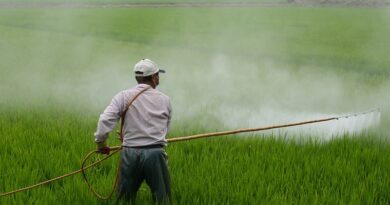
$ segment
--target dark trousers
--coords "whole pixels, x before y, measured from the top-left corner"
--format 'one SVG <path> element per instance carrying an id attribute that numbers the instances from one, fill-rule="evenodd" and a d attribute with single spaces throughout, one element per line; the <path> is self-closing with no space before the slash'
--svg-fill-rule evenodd
<path id="1" fill-rule="evenodd" d="M 167 155 L 163 148 L 135 148 L 123 147 L 121 154 L 121 159 L 120 172 L 118 186 L 118 190 L 119 199 L 122 200 L 131 201 L 134 205 L 138 189 L 139 189 L 144 179 L 152 191 L 153 202 L 160 204 L 171 204 L 171 199 L 170 178 L 167 163 Z"/>

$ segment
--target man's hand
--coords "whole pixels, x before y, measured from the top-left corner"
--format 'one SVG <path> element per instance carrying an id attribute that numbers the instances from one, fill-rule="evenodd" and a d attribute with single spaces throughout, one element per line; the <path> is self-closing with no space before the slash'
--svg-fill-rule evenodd
<path id="1" fill-rule="evenodd" d="M 107 156 L 110 152 L 110 148 L 107 146 L 106 142 L 100 142 L 98 143 L 97 144 L 97 151 L 95 152 L 102 154 L 107 154 Z"/>

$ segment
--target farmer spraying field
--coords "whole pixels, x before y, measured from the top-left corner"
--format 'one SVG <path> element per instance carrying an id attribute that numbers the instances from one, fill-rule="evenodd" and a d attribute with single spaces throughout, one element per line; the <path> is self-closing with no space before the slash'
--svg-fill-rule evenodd
<path id="1" fill-rule="evenodd" d="M 163 148 L 167 143 L 165 137 L 167 133 L 171 119 L 171 106 L 169 97 L 155 89 L 159 84 L 159 73 L 164 73 L 165 71 L 158 68 L 154 62 L 148 59 L 143 59 L 136 64 L 134 68 L 135 75 L 138 85 L 130 89 L 123 91 L 116 95 L 100 117 L 95 135 L 95 141 L 97 145 L 98 152 L 102 154 L 110 154 L 110 148 L 105 144 L 109 134 L 113 129 L 121 117 L 122 119 L 122 124 L 120 132 L 120 138 L 122 142 L 121 160 L 118 189 L 119 198 L 132 201 L 134 203 L 138 189 L 145 179 L 150 188 L 154 201 L 160 203 L 170 202 L 171 198 L 170 178 L 167 163 L 167 155 Z"/>
<path id="2" fill-rule="evenodd" d="M 157 150 L 156 161 L 162 162 L 160 148 L 133 148 L 140 146 L 169 143 L 164 149 L 170 157 L 169 171 L 172 197 L 166 196 L 171 204 L 389 204 L 390 154 L 388 135 L 380 132 L 389 130 L 389 69 L 389 8 L 322 8 L 293 6 L 244 8 L 201 8 L 186 2 L 186 8 L 160 8 L 155 5 L 145 8 L 137 4 L 137 8 L 104 8 L 106 4 L 91 8 L 68 8 L 54 9 L 45 3 L 42 8 L 2 9 L 0 21 L 2 62 L 0 66 L 2 81 L 0 88 L 0 142 L 0 204 L 113 204 L 127 200 L 145 204 L 158 203 L 158 191 L 151 198 L 147 178 L 128 171 L 137 163 L 132 157 L 143 160 L 150 151 Z M 98 117 L 118 91 L 130 88 L 128 84 L 137 85 L 136 80 L 128 76 L 129 52 L 133 56 L 152 55 L 169 65 L 169 80 L 158 85 L 156 75 L 147 83 L 140 83 L 129 92 L 123 91 L 123 99 L 113 99 L 114 106 L 121 107 L 122 111 L 110 112 L 106 123 L 102 123 L 98 151 L 92 140 Z M 141 129 L 133 130 L 131 125 L 157 127 L 153 117 L 140 118 L 147 112 L 139 112 L 140 107 L 150 107 L 147 100 L 157 87 L 168 95 L 175 109 L 175 116 L 169 127 L 169 135 L 155 134 L 164 140 L 152 139 L 150 143 L 139 143 L 151 138 L 134 138 Z M 122 125 L 120 142 L 107 136 L 116 124 Z M 130 192 L 135 177 L 144 183 Z M 142 58 L 131 59 L 134 64 Z M 154 170 L 150 177 L 159 173 Z M 117 191 L 119 197 L 112 197 Z"/>

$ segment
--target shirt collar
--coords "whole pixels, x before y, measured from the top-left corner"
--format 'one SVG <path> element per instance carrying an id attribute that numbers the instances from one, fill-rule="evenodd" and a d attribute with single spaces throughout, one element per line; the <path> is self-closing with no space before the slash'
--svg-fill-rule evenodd
<path id="1" fill-rule="evenodd" d="M 151 88 L 153 87 L 151 86 L 150 85 L 141 83 L 142 84 L 137 84 L 136 86 L 137 88 L 141 88 L 141 89 L 145 88 L 149 86 Z"/>

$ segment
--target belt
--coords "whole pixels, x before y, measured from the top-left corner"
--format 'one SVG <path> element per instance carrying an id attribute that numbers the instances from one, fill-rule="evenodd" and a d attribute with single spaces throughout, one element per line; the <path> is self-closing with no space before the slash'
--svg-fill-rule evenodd
<path id="1" fill-rule="evenodd" d="M 143 149 L 147 149 L 160 148 L 164 148 L 164 145 L 160 144 L 153 144 L 153 145 L 137 146 L 124 146 L 122 147 L 130 148 Z"/>

